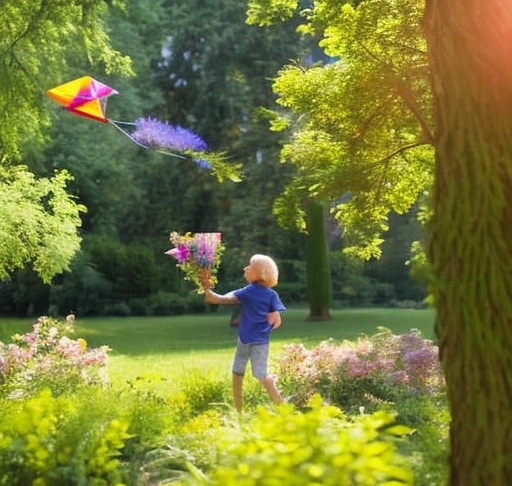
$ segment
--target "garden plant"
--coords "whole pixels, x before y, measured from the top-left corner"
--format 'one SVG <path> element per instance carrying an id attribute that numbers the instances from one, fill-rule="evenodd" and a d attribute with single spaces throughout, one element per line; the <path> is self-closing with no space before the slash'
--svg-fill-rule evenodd
<path id="1" fill-rule="evenodd" d="M 227 376 L 210 374 L 189 368 L 165 391 L 155 386 L 148 374 L 122 382 L 109 379 L 109 360 L 116 351 L 107 346 L 89 347 L 84 338 L 75 338 L 76 328 L 73 318 L 63 321 L 41 316 L 28 333 L 13 335 L 9 343 L 0 344 L 0 485 L 18 486 L 95 485 L 99 486 L 232 485 L 314 484 L 319 485 L 403 485 L 436 486 L 446 481 L 448 413 L 436 345 L 417 330 L 396 334 L 387 329 L 352 340 L 325 340 L 309 347 L 299 342 L 286 344 L 271 363 L 279 384 L 288 397 L 287 403 L 273 407 L 255 382 L 246 383 L 247 409 L 242 416 L 234 411 L 230 403 L 230 384 Z"/>

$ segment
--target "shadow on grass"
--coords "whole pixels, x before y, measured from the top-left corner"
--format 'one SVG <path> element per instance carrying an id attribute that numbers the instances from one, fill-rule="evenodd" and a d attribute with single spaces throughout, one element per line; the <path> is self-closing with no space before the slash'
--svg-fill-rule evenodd
<path id="1" fill-rule="evenodd" d="M 78 319 L 76 336 L 86 338 L 90 347 L 108 345 L 112 350 L 113 355 L 141 356 L 154 354 L 210 352 L 216 350 L 234 349 L 237 337 L 237 329 L 229 326 L 230 310 L 225 308 L 218 312 L 205 314 L 161 317 L 94 318 Z M 384 309 L 354 309 L 336 310 L 332 312 L 332 320 L 323 322 L 307 322 L 308 309 L 291 309 L 283 313 L 283 325 L 272 334 L 272 343 L 279 344 L 301 342 L 310 347 L 330 338 L 337 340 L 354 339 L 361 335 L 369 335 L 378 332 L 379 327 L 385 327 L 397 334 L 405 333 L 414 328 L 419 329 L 425 338 L 432 339 L 435 310 Z"/>

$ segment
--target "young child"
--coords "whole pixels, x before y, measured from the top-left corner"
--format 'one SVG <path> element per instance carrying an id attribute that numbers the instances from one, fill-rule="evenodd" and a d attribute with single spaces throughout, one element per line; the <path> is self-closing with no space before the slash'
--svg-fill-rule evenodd
<path id="1" fill-rule="evenodd" d="M 278 282 L 278 268 L 273 259 L 265 255 L 256 254 L 251 257 L 249 265 L 244 268 L 244 276 L 249 285 L 222 295 L 216 294 L 208 288 L 205 289 L 205 302 L 212 304 L 241 304 L 241 313 L 240 324 L 238 328 L 238 340 L 232 368 L 232 381 L 234 405 L 237 411 L 241 412 L 243 403 L 242 392 L 244 375 L 248 361 L 251 361 L 251 368 L 253 376 L 258 379 L 269 395 L 273 403 L 282 403 L 282 398 L 276 387 L 274 378 L 267 371 L 270 336 L 271 331 L 281 325 L 280 311 L 286 310 L 276 291 L 272 289 Z"/>

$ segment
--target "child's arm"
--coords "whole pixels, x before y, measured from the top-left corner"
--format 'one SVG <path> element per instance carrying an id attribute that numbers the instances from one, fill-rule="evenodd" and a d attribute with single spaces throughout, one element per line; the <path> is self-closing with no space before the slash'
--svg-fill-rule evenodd
<path id="1" fill-rule="evenodd" d="M 218 294 L 214 292 L 209 289 L 205 289 L 205 297 L 204 299 L 206 303 L 213 304 L 239 304 L 240 302 L 238 298 L 234 294 L 234 292 L 230 292 L 226 294 L 222 295 Z"/>
<path id="2" fill-rule="evenodd" d="M 281 326 L 282 320 L 281 321 L 281 316 L 279 311 L 274 311 L 267 314 L 267 318 L 268 322 L 272 325 L 272 327 L 274 330 Z"/>

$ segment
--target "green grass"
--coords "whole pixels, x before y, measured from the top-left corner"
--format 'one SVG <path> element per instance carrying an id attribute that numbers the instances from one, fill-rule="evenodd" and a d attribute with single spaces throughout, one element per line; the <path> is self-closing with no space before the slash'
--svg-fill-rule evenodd
<path id="1" fill-rule="evenodd" d="M 98 318 L 77 319 L 76 336 L 85 338 L 90 348 L 106 344 L 112 349 L 109 368 L 112 380 L 116 383 L 134 380 L 141 377 L 158 383 L 159 390 L 169 388 L 185 374 L 196 371 L 222 377 L 229 377 L 232 356 L 236 342 L 237 330 L 229 326 L 230 309 L 224 308 L 218 312 L 206 314 L 162 317 Z M 434 310 L 384 309 L 348 309 L 332 311 L 332 320 L 324 322 L 307 322 L 308 309 L 291 309 L 283 313 L 283 325 L 272 334 L 271 356 L 277 356 L 284 344 L 302 342 L 308 347 L 312 347 L 322 341 L 331 338 L 336 340 L 353 339 L 360 335 L 377 333 L 379 327 L 387 327 L 397 334 L 408 332 L 412 328 L 420 329 L 425 338 L 433 339 Z M 0 319 L 0 339 L 5 341 L 10 334 L 30 331 L 32 320 Z"/>

